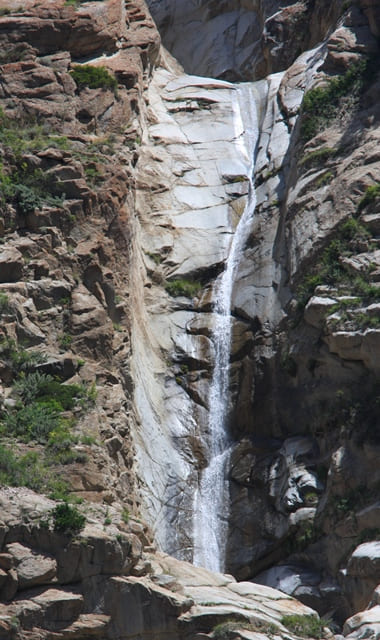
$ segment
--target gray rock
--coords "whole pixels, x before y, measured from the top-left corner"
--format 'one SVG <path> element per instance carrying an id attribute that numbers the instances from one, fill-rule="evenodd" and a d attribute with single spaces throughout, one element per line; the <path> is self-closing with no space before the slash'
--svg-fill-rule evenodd
<path id="1" fill-rule="evenodd" d="M 361 544 L 353 552 L 348 562 L 347 569 L 347 574 L 350 576 L 366 578 L 372 578 L 377 579 L 380 575 L 380 541 L 374 541 Z"/>

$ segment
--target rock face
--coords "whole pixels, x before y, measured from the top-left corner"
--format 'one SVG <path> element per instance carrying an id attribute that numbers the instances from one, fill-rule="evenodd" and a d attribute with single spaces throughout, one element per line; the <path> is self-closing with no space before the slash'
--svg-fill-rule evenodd
<path id="1" fill-rule="evenodd" d="M 137 451 L 143 492 L 146 497 L 145 517 L 151 522 L 158 540 L 166 550 L 176 554 L 181 549 L 188 549 L 185 558 L 192 559 L 191 523 L 193 494 L 197 481 L 197 470 L 203 466 L 203 433 L 206 426 L 207 382 L 212 361 L 213 347 L 205 327 L 211 315 L 203 312 L 202 283 L 208 283 L 211 274 L 218 272 L 226 256 L 231 236 L 245 205 L 250 163 L 250 138 L 245 132 L 250 129 L 255 107 L 252 101 L 261 99 L 258 89 L 248 92 L 223 82 L 187 76 L 176 77 L 167 72 L 155 71 L 148 93 L 150 109 L 137 167 L 137 208 L 139 219 L 134 268 L 133 376 L 135 381 L 135 404 L 140 420 Z M 186 286 L 195 286 L 194 293 L 187 293 Z M 174 290 L 176 283 L 184 289 Z M 194 400 L 199 405 L 194 413 Z"/>
<path id="2" fill-rule="evenodd" d="M 379 479 L 374 461 L 378 444 L 378 418 L 367 407 L 375 401 L 378 374 L 377 341 L 377 228 L 379 168 L 376 152 L 378 134 L 377 77 L 354 88 L 352 98 L 344 94 L 310 134 L 305 127 L 312 117 L 300 109 L 303 97 L 314 85 L 329 86 L 326 74 L 348 79 L 350 64 L 359 69 L 367 57 L 376 65 L 379 53 L 374 38 L 377 29 L 366 18 L 366 7 L 353 8 L 342 15 L 338 5 L 294 5 L 263 15 L 260 61 L 250 51 L 249 58 L 255 69 L 230 76 L 223 55 L 215 54 L 222 40 L 221 33 L 239 32 L 239 13 L 254 9 L 223 3 L 213 15 L 209 4 L 150 3 L 166 44 L 187 69 L 220 77 L 246 78 L 277 71 L 257 85 L 261 130 L 255 170 L 257 206 L 248 245 L 242 257 L 233 295 L 234 339 L 231 349 L 231 431 L 236 443 L 231 459 L 230 480 L 231 514 L 226 567 L 244 580 L 279 562 L 277 577 L 263 577 L 272 587 L 282 571 L 299 576 L 292 592 L 325 613 L 333 608 L 339 620 L 368 604 L 374 586 L 369 575 L 363 593 L 349 576 L 351 545 L 366 536 L 376 538 L 380 523 L 375 515 L 371 532 L 356 515 L 363 510 L 373 510 Z M 204 340 L 211 336 L 210 293 L 208 287 L 197 304 L 197 318 L 187 324 L 186 351 L 177 339 L 162 346 L 180 366 L 171 370 L 196 406 L 182 424 L 190 423 L 194 414 L 200 426 L 208 399 L 207 393 L 212 347 Z M 200 45 L 190 55 L 184 33 L 194 20 Z M 182 230 L 177 227 L 168 251 L 170 257 L 183 250 Z M 186 464 L 183 468 L 186 483 L 177 482 L 184 505 L 191 472 Z M 197 443 L 194 464 L 204 465 L 202 446 Z M 209 53 L 203 67 L 197 57 L 205 47 Z M 285 39 L 291 39 L 294 50 L 283 45 Z M 170 207 L 165 203 L 162 208 L 177 210 L 175 199 Z M 203 346 L 192 338 L 200 332 Z M 179 438 L 188 437 L 183 429 L 178 434 Z M 335 100 L 327 92 L 324 100 Z M 349 471 L 354 465 L 356 480 Z M 158 299 L 153 283 L 154 301 Z"/>
<path id="3" fill-rule="evenodd" d="M 271 3 L 226 2 L 150 2 L 167 45 L 190 72 L 219 79 L 185 75 L 160 45 L 160 37 L 145 5 L 138 0 L 72 3 L 0 0 L 1 83 L 0 268 L 1 483 L 81 496 L 86 502 L 88 524 L 78 540 L 62 538 L 44 518 L 55 505 L 47 499 L 11 490 L 2 494 L 0 573 L 0 638 L 18 637 L 33 640 L 95 637 L 113 639 L 236 637 L 258 640 L 264 634 L 291 637 L 281 621 L 284 613 L 331 613 L 349 638 L 363 638 L 378 633 L 379 442 L 378 393 L 379 294 L 379 154 L 378 1 L 349 6 L 337 2 Z M 231 439 L 229 528 L 226 567 L 237 579 L 258 579 L 260 586 L 198 570 L 167 556 L 151 554 L 151 531 L 127 513 L 144 515 L 160 547 L 182 558 L 192 559 L 193 495 L 202 469 L 207 464 L 209 389 L 214 358 L 212 290 L 226 260 L 232 235 L 247 202 L 252 154 L 252 103 L 257 110 L 260 132 L 256 150 L 256 212 L 234 285 L 228 424 Z M 59 399 L 36 390 L 42 375 L 75 392 L 73 405 L 59 408 Z M 87 60 L 92 80 L 80 81 L 73 69 Z M 227 81 L 259 79 L 254 85 L 237 87 Z M 47 414 L 57 420 L 54 427 L 42 421 Z"/>
<path id="4" fill-rule="evenodd" d="M 39 640 L 75 638 L 81 640 L 100 638 L 107 640 L 160 637 L 182 640 L 200 637 L 213 637 L 212 632 L 217 625 L 233 624 L 234 632 L 275 630 L 278 637 L 294 638 L 282 623 L 284 615 L 291 611 L 306 620 L 316 613 L 292 598 L 270 588 L 248 583 L 237 583 L 232 577 L 211 573 L 162 554 L 144 553 L 143 546 L 147 542 L 140 524 L 132 520 L 125 525 L 119 510 L 102 506 L 82 507 L 88 523 L 74 539 L 71 535 L 57 532 L 52 515 L 53 502 L 25 489 L 7 489 L 0 492 L 2 520 L 0 524 L 1 543 L 0 548 L 0 639 L 5 640 L 11 637 Z"/>
<path id="5" fill-rule="evenodd" d="M 285 7 L 280 2 L 269 0 L 258 3 L 252 3 L 245 0 L 202 1 L 195 3 L 190 3 L 183 0 L 148 0 L 148 6 L 159 28 L 164 44 L 188 73 L 227 79 L 233 81 L 251 81 L 285 69 L 291 65 L 301 52 L 314 46 L 324 38 L 327 31 L 341 15 L 341 5 L 337 2 L 305 2 L 287 3 Z"/>

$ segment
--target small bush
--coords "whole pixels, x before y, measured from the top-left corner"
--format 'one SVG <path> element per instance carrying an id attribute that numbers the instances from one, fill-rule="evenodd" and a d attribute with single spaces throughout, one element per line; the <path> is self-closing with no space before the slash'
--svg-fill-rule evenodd
<path id="1" fill-rule="evenodd" d="M 122 510 L 121 516 L 122 520 L 125 524 L 129 524 L 128 523 L 130 519 L 130 515 L 129 511 L 125 506 Z"/>
<path id="2" fill-rule="evenodd" d="M 85 518 L 78 510 L 75 506 L 71 506 L 66 502 L 58 505 L 53 509 L 52 514 L 55 531 L 72 536 L 80 532 L 84 527 L 86 522 Z"/>
<path id="3" fill-rule="evenodd" d="M 40 386 L 38 396 L 39 402 L 49 401 L 50 399 L 54 399 L 60 406 L 64 410 L 70 410 L 76 405 L 76 398 L 80 398 L 84 395 L 84 391 L 82 385 L 72 384 L 62 384 L 61 382 L 54 380 L 47 380 Z"/>
<path id="4" fill-rule="evenodd" d="M 231 640 L 235 638 L 238 630 L 244 630 L 264 634 L 269 637 L 278 632 L 278 627 L 274 624 L 257 619 L 250 623 L 243 621 L 238 622 L 232 620 L 219 624 L 214 627 L 212 637 L 216 640 Z"/>
<path id="5" fill-rule="evenodd" d="M 2 292 L 0 292 L 0 314 L 4 313 L 8 311 L 9 311 L 9 300 L 8 295 Z"/>
<path id="6" fill-rule="evenodd" d="M 87 87 L 93 89 L 100 88 L 112 90 L 116 95 L 117 89 L 117 81 L 115 77 L 109 73 L 109 71 L 103 66 L 81 65 L 77 65 L 70 71 L 71 75 L 79 88 Z"/>
<path id="7" fill-rule="evenodd" d="M 196 296 L 200 291 L 202 287 L 201 283 L 197 281 L 193 281 L 185 279 L 176 279 L 166 283 L 165 286 L 166 291 L 173 297 L 183 296 L 192 298 Z"/>
<path id="8" fill-rule="evenodd" d="M 19 168 L 6 176 L 1 170 L 0 181 L 0 200 L 4 203 L 8 202 L 13 204 L 22 214 L 26 214 L 30 213 L 46 204 L 52 206 L 62 206 L 64 199 L 64 195 L 54 176 L 39 169 L 30 170 L 24 163 L 21 163 Z"/>
<path id="9" fill-rule="evenodd" d="M 281 619 L 281 623 L 297 636 L 304 637 L 310 637 L 319 639 L 323 637 L 324 622 L 314 615 L 308 615 L 304 616 L 295 614 L 285 616 Z"/>
<path id="10" fill-rule="evenodd" d="M 358 213 L 360 213 L 365 207 L 374 202 L 378 199 L 380 199 L 380 183 L 369 186 L 366 189 L 364 195 L 359 202 L 358 207 Z"/>
<path id="11" fill-rule="evenodd" d="M 12 388 L 15 392 L 24 402 L 28 403 L 32 401 L 41 394 L 41 392 L 45 385 L 53 381 L 52 376 L 37 371 L 32 373 L 26 374 L 22 372 Z"/>
<path id="12" fill-rule="evenodd" d="M 49 402 L 42 403 L 38 402 L 33 402 L 29 405 L 23 406 L 9 413 L 5 414 L 2 425 L 2 431 L 9 435 L 15 436 L 21 440 L 27 442 L 32 440 L 39 443 L 47 443 L 50 432 L 59 427 L 60 421 L 59 415 L 61 410 L 60 405 L 53 400 Z"/>
<path id="13" fill-rule="evenodd" d="M 46 360 L 46 356 L 40 352 L 28 351 L 17 346 L 14 340 L 5 338 L 0 340 L 0 352 L 2 359 L 6 361 L 14 371 L 15 374 L 33 369 L 37 364 L 41 364 Z"/>

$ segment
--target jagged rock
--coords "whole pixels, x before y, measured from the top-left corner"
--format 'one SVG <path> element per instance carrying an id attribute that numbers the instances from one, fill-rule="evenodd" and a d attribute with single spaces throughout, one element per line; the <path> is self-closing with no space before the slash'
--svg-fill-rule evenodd
<path id="1" fill-rule="evenodd" d="M 347 565 L 347 574 L 351 576 L 377 579 L 380 571 L 380 542 L 367 542 L 358 546 L 352 554 Z"/>
<path id="2" fill-rule="evenodd" d="M 334 298 L 325 297 L 313 296 L 306 305 L 304 313 L 304 317 L 306 322 L 313 326 L 317 328 L 322 328 L 326 317 L 329 313 L 332 306 L 337 302 Z"/>
<path id="3" fill-rule="evenodd" d="M 71 329 L 74 334 L 81 334 L 97 327 L 101 327 L 107 323 L 107 313 L 98 301 L 97 298 L 88 292 L 84 286 L 79 286 L 73 292 L 71 298 L 71 307 L 72 311 L 71 322 Z"/>
<path id="4" fill-rule="evenodd" d="M 56 303 L 63 299 L 70 297 L 73 286 L 71 284 L 63 280 L 55 281 L 49 278 L 45 279 L 41 279 L 33 282 L 28 282 L 27 287 L 28 293 L 32 298 L 37 309 L 38 310 L 48 309 Z"/>
<path id="5" fill-rule="evenodd" d="M 37 585 L 51 583 L 56 575 L 57 564 L 55 560 L 44 555 L 33 553 L 31 549 L 23 546 L 18 543 L 13 543 L 6 546 L 6 552 L 12 556 L 15 560 L 18 583 L 18 589 L 25 589 Z"/>
<path id="6" fill-rule="evenodd" d="M 373 329 L 366 329 L 368 330 L 358 332 L 342 331 L 337 331 L 326 336 L 325 340 L 328 345 L 331 352 L 336 353 L 344 360 L 362 360 L 369 369 L 376 372 L 380 366 L 376 355 L 380 342 L 380 331 Z"/>
<path id="7" fill-rule="evenodd" d="M 380 632 L 380 606 L 376 605 L 367 611 L 362 611 L 347 620 L 344 625 L 343 630 L 344 636 L 354 640 L 375 636 Z"/>
<path id="8" fill-rule="evenodd" d="M 12 568 L 7 572 L 7 576 L 4 582 L 0 593 L 1 595 L 1 599 L 5 601 L 9 601 L 13 599 L 18 589 L 18 579 L 16 569 Z"/>
<path id="9" fill-rule="evenodd" d="M 23 258 L 21 253 L 15 247 L 4 247 L 0 253 L 0 283 L 15 282 L 21 279 L 23 271 Z"/>

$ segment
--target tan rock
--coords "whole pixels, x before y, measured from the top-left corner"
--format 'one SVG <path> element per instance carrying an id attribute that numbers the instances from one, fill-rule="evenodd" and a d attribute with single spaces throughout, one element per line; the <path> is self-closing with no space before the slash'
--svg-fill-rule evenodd
<path id="1" fill-rule="evenodd" d="M 57 629 L 70 624 L 78 617 L 82 610 L 83 604 L 83 595 L 57 589 L 49 589 L 38 595 L 32 597 L 32 602 L 42 608 L 44 617 L 44 626 L 48 629 Z"/>
<path id="2" fill-rule="evenodd" d="M 33 552 L 33 550 L 18 543 L 11 543 L 6 546 L 7 554 L 13 557 L 16 567 L 19 589 L 25 589 L 38 584 L 46 584 L 52 582 L 56 575 L 57 564 L 53 558 Z"/>

